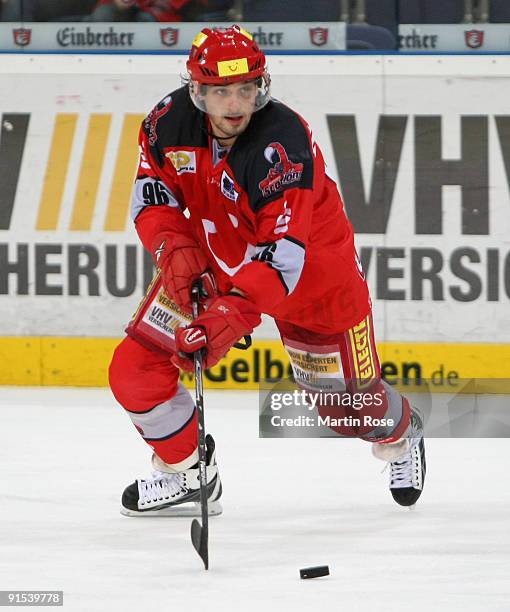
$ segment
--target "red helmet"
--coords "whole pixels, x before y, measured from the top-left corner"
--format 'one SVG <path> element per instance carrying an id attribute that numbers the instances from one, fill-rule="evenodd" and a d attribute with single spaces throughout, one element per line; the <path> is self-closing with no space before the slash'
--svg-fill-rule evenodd
<path id="1" fill-rule="evenodd" d="M 194 39 L 187 64 L 187 69 L 191 79 L 201 84 L 220 85 L 226 85 L 238 81 L 254 80 L 266 74 L 266 59 L 264 54 L 259 48 L 252 35 L 238 25 L 234 25 L 228 28 L 205 28 Z"/>

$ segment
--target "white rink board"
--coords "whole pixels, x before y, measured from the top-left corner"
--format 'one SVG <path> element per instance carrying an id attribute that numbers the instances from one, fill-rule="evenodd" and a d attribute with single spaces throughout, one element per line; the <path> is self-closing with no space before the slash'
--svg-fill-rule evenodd
<path id="1" fill-rule="evenodd" d="M 502 136 L 495 117 L 507 117 L 510 91 L 509 58 L 499 56 L 465 57 L 421 57 L 269 56 L 274 95 L 301 112 L 310 123 L 327 160 L 331 177 L 338 179 L 335 148 L 327 116 L 354 118 L 364 192 L 369 198 L 380 117 L 404 117 L 405 126 L 386 232 L 357 234 L 357 248 L 372 252 L 368 276 L 373 298 L 377 336 L 380 341 L 509 342 L 508 293 L 510 289 L 510 202 Z M 144 114 L 170 90 L 178 86 L 185 59 L 179 56 L 4 56 L 0 56 L 0 105 L 3 115 L 2 139 L 12 132 L 5 123 L 6 113 L 30 114 L 19 170 L 19 176 L 9 229 L 0 229 L 0 244 L 6 245 L 10 263 L 17 259 L 17 244 L 28 244 L 27 293 L 19 296 L 15 275 L 10 274 L 7 300 L 1 295 L 3 316 L 0 321 L 0 335 L 55 335 L 118 336 L 135 308 L 142 291 L 142 251 L 132 226 L 123 231 L 103 230 L 126 114 Z M 488 234 L 463 234 L 461 230 L 461 188 L 455 185 L 442 187 L 441 219 L 444 233 L 432 235 L 415 233 L 416 136 L 420 120 L 432 116 L 441 118 L 441 155 L 444 161 L 460 159 L 462 148 L 462 118 L 473 118 L 487 128 L 488 200 Z M 77 114 L 77 123 L 57 227 L 48 231 L 36 229 L 55 120 L 58 114 Z M 90 230 L 69 230 L 91 115 L 106 114 L 111 120 Z M 99 261 L 94 271 L 98 285 L 97 295 L 90 295 L 86 278 L 79 280 L 79 295 L 70 295 L 69 246 L 83 244 L 97 250 Z M 108 288 L 105 255 L 108 244 L 118 255 L 116 280 L 122 285 L 124 248 L 127 244 L 136 249 L 136 288 L 128 297 L 115 297 Z M 430 281 L 414 287 L 410 251 L 422 248 L 442 259 L 438 280 L 442 299 L 433 299 Z M 56 286 L 62 295 L 37 295 L 35 245 L 55 244 L 58 252 L 47 255 L 38 272 L 42 286 Z M 461 278 L 449 269 L 453 252 L 459 249 L 471 249 L 473 260 L 461 259 Z M 376 260 L 380 261 L 381 249 L 394 249 L 383 271 L 376 274 Z M 275 337 L 274 327 L 267 322 L 257 332 L 258 337 Z M 452 286 L 459 293 L 472 293 L 470 302 L 451 297 Z"/>

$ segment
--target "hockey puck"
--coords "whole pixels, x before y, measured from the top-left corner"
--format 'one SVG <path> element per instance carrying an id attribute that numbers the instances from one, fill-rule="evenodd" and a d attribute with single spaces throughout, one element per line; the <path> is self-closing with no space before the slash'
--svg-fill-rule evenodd
<path id="1" fill-rule="evenodd" d="M 329 566 L 325 565 L 326 566 L 319 566 L 304 568 L 300 569 L 300 579 L 309 579 L 319 577 L 326 576 L 330 574 L 329 570 Z"/>

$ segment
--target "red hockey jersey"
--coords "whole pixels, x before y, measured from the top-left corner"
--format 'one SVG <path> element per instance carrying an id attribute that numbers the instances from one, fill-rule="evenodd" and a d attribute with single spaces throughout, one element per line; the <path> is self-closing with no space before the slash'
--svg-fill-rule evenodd
<path id="1" fill-rule="evenodd" d="M 189 233 L 198 241 L 209 260 L 222 293 L 236 286 L 264 312 L 279 320 L 288 322 L 319 333 L 330 334 L 345 331 L 363 319 L 371 311 L 368 291 L 355 250 L 352 228 L 344 213 L 343 204 L 335 182 L 327 176 L 323 157 L 305 121 L 296 113 L 281 103 L 273 100 L 253 115 L 248 126 L 223 158 L 214 163 L 214 142 L 207 117 L 193 105 L 186 87 L 182 87 L 164 98 L 144 120 L 140 133 L 140 162 L 132 200 L 132 215 L 144 246 L 149 249 L 156 234 L 162 231 Z"/>

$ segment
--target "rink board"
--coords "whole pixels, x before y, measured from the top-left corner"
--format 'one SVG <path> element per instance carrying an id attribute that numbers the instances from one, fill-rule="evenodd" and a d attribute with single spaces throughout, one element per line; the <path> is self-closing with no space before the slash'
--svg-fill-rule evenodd
<path id="1" fill-rule="evenodd" d="M 373 300 L 374 327 L 387 377 L 510 377 L 510 56 L 269 56 L 274 96 L 289 104 L 308 120 L 328 165 L 328 172 L 340 184 Z M 0 164 L 4 170 L 0 189 L 0 382 L 3 384 L 106 385 L 106 368 L 117 340 L 134 311 L 153 273 L 150 256 L 143 250 L 129 217 L 129 200 L 137 164 L 137 134 L 141 120 L 158 99 L 178 86 L 185 66 L 185 56 L 3 56 L 0 62 Z M 256 388 L 258 378 L 264 377 L 266 344 L 260 344 L 258 375 L 255 353 L 234 353 L 206 379 L 217 388 Z M 258 343 L 269 343 L 270 359 L 280 360 L 274 371 L 286 370 L 277 330 L 266 318 L 253 335 Z"/>
<path id="2" fill-rule="evenodd" d="M 19 338 L 0 337 L 0 385 L 27 385 L 101 387 L 108 385 L 108 366 L 119 338 L 107 338 L 33 337 Z M 498 385 L 504 384 L 510 360 L 510 345 L 477 344 L 397 343 L 378 343 L 379 354 L 384 375 L 389 382 L 414 388 L 424 380 L 433 382 L 426 387 L 439 392 L 457 390 L 464 385 L 466 379 L 498 379 Z M 212 389 L 258 389 L 263 381 L 280 379 L 289 375 L 290 367 L 286 352 L 278 340 L 256 340 L 249 351 L 231 350 L 225 359 L 218 365 L 205 373 L 205 387 Z M 188 387 L 193 385 L 193 376 L 182 374 L 182 380 Z"/>

